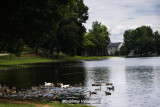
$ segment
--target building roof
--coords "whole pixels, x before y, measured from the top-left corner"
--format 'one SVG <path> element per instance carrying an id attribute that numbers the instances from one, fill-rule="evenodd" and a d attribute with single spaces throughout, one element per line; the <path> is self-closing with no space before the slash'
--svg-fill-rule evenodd
<path id="1" fill-rule="evenodd" d="M 120 42 L 116 43 L 111 43 L 107 46 L 110 47 L 117 47 L 122 43 Z"/>

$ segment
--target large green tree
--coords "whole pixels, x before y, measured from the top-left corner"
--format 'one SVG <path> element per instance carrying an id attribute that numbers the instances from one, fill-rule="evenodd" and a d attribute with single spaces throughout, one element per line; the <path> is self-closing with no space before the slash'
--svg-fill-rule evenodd
<path id="1" fill-rule="evenodd" d="M 83 25 L 83 23 L 85 23 L 88 18 L 88 7 L 84 5 L 83 0 L 75 0 L 68 4 L 70 6 L 64 7 L 62 8 L 63 12 L 62 14 L 63 18 L 60 22 L 58 28 L 58 32 L 57 36 L 58 42 L 56 48 L 58 51 L 59 52 L 60 50 L 65 53 L 71 56 L 74 56 L 76 53 L 79 54 L 82 48 L 83 36 L 85 32 L 86 29 L 85 28 Z"/>
<path id="2" fill-rule="evenodd" d="M 88 52 L 93 55 L 104 55 L 106 53 L 108 44 L 110 43 L 109 33 L 108 29 L 104 24 L 103 26 L 100 22 L 96 21 L 94 23 L 93 21 L 92 28 L 93 29 L 89 30 L 89 32 L 85 35 L 83 46 L 84 44 L 84 49 L 87 53 Z"/>
<path id="3" fill-rule="evenodd" d="M 72 56 L 82 49 L 82 45 L 83 37 L 85 30 L 85 26 L 84 28 L 83 23 L 85 23 L 88 18 L 88 7 L 84 5 L 83 0 L 26 0 L 28 1 L 19 0 L 15 1 L 7 0 L 6 1 L 0 8 L 1 13 L 0 20 L 0 37 L 2 38 L 0 41 L 0 49 L 11 53 L 15 53 L 18 55 L 22 50 L 23 44 L 34 49 L 36 53 L 38 49 L 40 49 L 44 50 L 44 54 L 49 53 L 49 55 L 52 55 L 54 51 L 58 53 L 63 52 L 67 54 Z"/>
<path id="4" fill-rule="evenodd" d="M 143 26 L 139 27 L 134 30 L 126 30 L 124 34 L 124 43 L 122 47 L 121 48 L 121 54 L 126 54 L 126 55 L 132 52 L 136 53 L 134 54 L 145 55 L 150 54 L 155 52 L 155 48 L 154 43 L 155 45 L 154 41 L 154 37 L 152 29 L 148 26 Z"/>
<path id="5" fill-rule="evenodd" d="M 21 15 L 22 15 L 21 6 L 21 0 L 13 1 L 7 0 L 2 3 L 1 2 L 0 11 L 1 15 L 0 16 L 0 49 L 2 50 L 10 53 L 10 60 L 11 58 L 11 54 L 13 53 L 17 55 L 18 56 L 19 56 L 21 51 L 22 51 L 24 43 L 23 40 L 23 29 Z"/>

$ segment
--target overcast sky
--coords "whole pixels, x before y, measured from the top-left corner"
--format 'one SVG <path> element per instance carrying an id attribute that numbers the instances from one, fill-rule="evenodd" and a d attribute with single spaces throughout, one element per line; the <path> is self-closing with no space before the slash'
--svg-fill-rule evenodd
<path id="1" fill-rule="evenodd" d="M 87 29 L 91 29 L 92 25 L 92 22 L 98 20 L 96 21 L 100 22 L 108 28 L 111 34 L 110 36 L 111 40 L 111 42 L 123 42 L 123 37 L 124 31 L 130 29 L 134 29 L 140 26 L 144 25 L 151 26 L 151 27 L 154 31 L 157 30 L 160 32 L 160 0 L 84 0 L 85 6 L 86 4 L 89 8 L 89 18 L 86 24 L 84 24 Z"/>

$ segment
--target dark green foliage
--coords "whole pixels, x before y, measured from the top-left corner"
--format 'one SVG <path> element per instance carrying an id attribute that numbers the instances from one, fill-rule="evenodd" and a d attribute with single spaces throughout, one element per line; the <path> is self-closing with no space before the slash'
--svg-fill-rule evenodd
<path id="1" fill-rule="evenodd" d="M 154 43 L 155 47 L 155 53 L 156 53 L 160 54 L 160 35 L 158 31 L 157 31 L 155 32 L 154 33 L 154 41 L 155 45 Z"/>
<path id="2" fill-rule="evenodd" d="M 141 26 L 134 30 L 126 30 L 124 34 L 124 43 L 120 50 L 120 53 L 123 55 L 127 55 L 132 52 L 134 52 L 134 54 L 142 55 L 142 56 L 150 54 L 155 53 L 155 43 L 154 39 L 155 37 L 152 30 L 149 26 Z"/>
<path id="3" fill-rule="evenodd" d="M 19 56 L 21 51 L 22 51 L 24 43 L 23 40 L 23 28 L 21 16 L 22 12 L 21 7 L 21 2 L 22 2 L 21 0 L 15 1 L 14 1 L 7 0 L 2 3 L 1 2 L 0 11 L 1 15 L 0 16 L 0 49 L 7 52 L 16 54 L 18 56 Z"/>
<path id="4" fill-rule="evenodd" d="M 107 54 L 105 52 L 107 51 L 107 47 L 110 42 L 109 33 L 107 27 L 96 21 L 94 23 L 93 21 L 92 28 L 93 29 L 89 30 L 89 31 L 84 37 L 84 44 L 83 42 L 85 52 L 89 52 L 92 55 L 103 55 Z"/>
<path id="5" fill-rule="evenodd" d="M 85 31 L 85 27 L 81 23 L 85 23 L 88 18 L 88 7 L 84 5 L 83 0 L 25 0 L 27 1 L 21 0 L 14 1 L 8 0 L 4 2 L 0 8 L 1 15 L 0 16 L 0 51 L 5 51 L 19 55 L 19 54 L 22 50 L 23 44 L 34 49 L 36 53 L 38 49 L 42 49 L 44 53 L 44 54 L 49 53 L 49 55 L 53 55 L 53 52 L 63 52 L 69 55 L 74 56 L 74 55 L 79 52 L 77 51 L 82 49 L 83 36 Z"/>

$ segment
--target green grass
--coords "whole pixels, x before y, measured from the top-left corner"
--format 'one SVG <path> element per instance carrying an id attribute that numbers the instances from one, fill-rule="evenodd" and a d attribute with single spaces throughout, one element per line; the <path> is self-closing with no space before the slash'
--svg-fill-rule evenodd
<path id="1" fill-rule="evenodd" d="M 23 103 L 23 101 L 19 102 L 18 103 L 15 99 L 15 101 L 11 99 L 5 99 L 5 101 L 2 100 L 0 103 L 0 107 L 30 107 L 41 106 L 42 107 L 47 105 L 53 107 L 95 107 L 93 106 L 92 106 L 84 104 L 69 104 L 57 102 L 53 101 L 55 102 L 50 102 L 37 100 L 29 101 L 26 100 L 25 102 L 25 99 Z"/>
<path id="2" fill-rule="evenodd" d="M 72 104 L 66 103 L 62 103 L 55 101 L 51 102 L 53 101 L 46 102 L 48 101 L 44 101 L 34 100 L 32 102 L 40 104 L 45 104 L 55 107 L 94 107 L 94 106 L 83 104 Z"/>
<path id="3" fill-rule="evenodd" d="M 53 58 L 51 59 L 44 57 L 36 55 L 28 54 L 24 54 L 20 57 L 17 57 L 13 55 L 12 58 L 12 60 L 9 59 L 9 55 L 1 56 L 0 57 L 0 69 L 6 69 L 19 68 L 28 67 L 28 65 L 25 65 L 31 63 L 46 62 L 62 61 L 80 60 L 94 60 L 101 59 L 110 58 L 110 56 L 88 56 L 90 57 L 77 56 L 71 57 L 62 55 L 64 56 L 58 59 L 53 59 Z"/>
<path id="4" fill-rule="evenodd" d="M 0 107 L 36 107 L 33 105 L 29 104 L 25 104 L 13 103 L 1 103 L 0 101 Z"/>
<path id="5" fill-rule="evenodd" d="M 5 56 L 0 56 L 0 65 L 11 65 L 24 64 L 29 63 L 44 62 L 48 62 L 55 61 L 52 59 L 50 59 L 38 56 L 28 56 L 24 55 L 20 57 L 13 56 L 12 60 L 9 60 L 9 56 L 7 55 Z"/>
<path id="6" fill-rule="evenodd" d="M 104 59 L 112 57 L 110 56 L 92 56 L 86 57 L 80 56 L 76 56 L 74 57 L 67 57 L 63 59 L 66 60 L 91 60 Z"/>
<path id="7" fill-rule="evenodd" d="M 68 104 L 56 102 L 54 103 L 48 103 L 48 105 L 50 105 L 54 107 L 93 107 L 93 106 L 82 104 Z"/>

